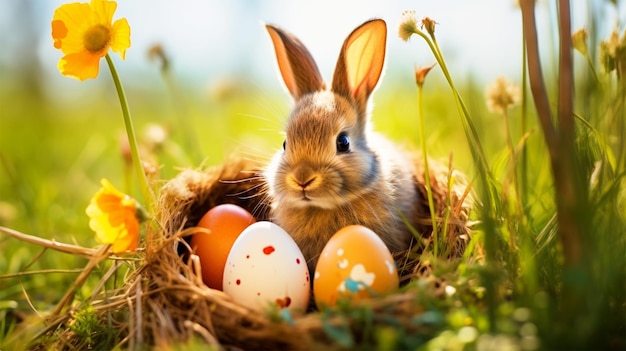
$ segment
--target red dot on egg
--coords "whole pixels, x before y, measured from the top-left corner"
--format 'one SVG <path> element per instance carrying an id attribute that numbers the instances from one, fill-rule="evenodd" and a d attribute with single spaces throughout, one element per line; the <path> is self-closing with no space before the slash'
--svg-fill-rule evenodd
<path id="1" fill-rule="evenodd" d="M 296 258 L 296 263 L 299 264 L 300 264 L 300 259 L 298 258 Z"/>
<path id="2" fill-rule="evenodd" d="M 263 248 L 263 253 L 267 255 L 269 255 L 275 251 L 275 248 L 272 246 L 265 246 L 267 247 Z"/>
<path id="3" fill-rule="evenodd" d="M 249 253 L 247 256 L 246 254 L 246 259 L 249 259 L 250 257 Z"/>
<path id="4" fill-rule="evenodd" d="M 236 282 L 237 285 L 240 285 L 241 284 L 241 280 L 239 279 L 237 279 Z"/>
<path id="5" fill-rule="evenodd" d="M 289 307 L 290 303 L 291 305 L 291 298 L 289 297 L 285 297 L 284 299 L 280 299 L 280 298 L 275 300 L 276 304 L 281 308 L 284 308 Z"/>

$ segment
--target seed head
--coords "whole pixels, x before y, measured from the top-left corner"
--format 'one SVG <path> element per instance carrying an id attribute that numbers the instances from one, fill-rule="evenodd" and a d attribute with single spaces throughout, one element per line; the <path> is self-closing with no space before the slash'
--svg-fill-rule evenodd
<path id="1" fill-rule="evenodd" d="M 167 54 L 165 50 L 162 45 L 158 44 L 154 44 L 149 48 L 147 53 L 150 60 L 157 60 L 161 65 L 161 70 L 166 72 L 169 68 L 169 59 Z"/>
<path id="2" fill-rule="evenodd" d="M 508 108 L 516 105 L 519 103 L 521 94 L 520 88 L 515 84 L 507 80 L 504 77 L 500 76 L 489 86 L 487 88 L 485 92 L 485 96 L 487 107 L 490 112 L 504 113 Z"/>
<path id="3" fill-rule="evenodd" d="M 417 32 L 417 22 L 414 10 L 406 10 L 402 12 L 401 20 L 398 33 L 400 38 L 406 42 L 411 36 Z"/>

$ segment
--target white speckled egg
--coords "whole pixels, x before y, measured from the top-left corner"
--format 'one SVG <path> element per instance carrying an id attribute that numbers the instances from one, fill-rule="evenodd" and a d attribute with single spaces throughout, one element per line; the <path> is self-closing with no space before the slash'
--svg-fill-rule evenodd
<path id="1" fill-rule="evenodd" d="M 301 251 L 289 234 L 280 227 L 270 222 L 263 221 L 252 224 L 241 233 L 234 243 L 227 258 L 223 278 L 223 291 L 239 303 L 260 311 L 267 309 L 272 304 L 294 311 L 306 311 L 310 295 L 310 278 L 306 262 Z"/>

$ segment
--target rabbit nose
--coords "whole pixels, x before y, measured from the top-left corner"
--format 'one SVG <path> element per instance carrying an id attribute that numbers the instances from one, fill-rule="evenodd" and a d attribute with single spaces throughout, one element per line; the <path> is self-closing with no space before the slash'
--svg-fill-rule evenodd
<path id="1" fill-rule="evenodd" d="M 321 183 L 321 178 L 317 175 L 311 175 L 307 177 L 299 177 L 292 173 L 288 175 L 287 179 L 287 183 L 294 189 L 299 191 L 310 190 L 308 191 L 318 188 Z"/>

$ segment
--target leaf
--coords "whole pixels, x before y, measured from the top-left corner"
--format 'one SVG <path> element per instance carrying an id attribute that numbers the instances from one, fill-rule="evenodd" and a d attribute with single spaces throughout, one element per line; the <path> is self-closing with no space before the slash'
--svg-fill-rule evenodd
<path id="1" fill-rule="evenodd" d="M 351 331 L 350 326 L 347 320 L 344 316 L 337 315 L 334 319 L 329 313 L 325 313 L 322 317 L 322 324 L 324 332 L 333 340 L 343 347 L 349 348 L 354 346 L 355 342 Z"/>

